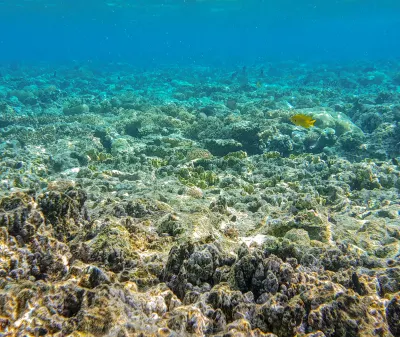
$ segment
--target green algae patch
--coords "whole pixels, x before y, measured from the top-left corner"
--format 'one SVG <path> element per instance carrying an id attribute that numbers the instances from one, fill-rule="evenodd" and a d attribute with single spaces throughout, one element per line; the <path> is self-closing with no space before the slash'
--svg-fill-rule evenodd
<path id="1" fill-rule="evenodd" d="M 204 189 L 209 187 L 214 186 L 219 182 L 219 178 L 217 174 L 212 171 L 208 170 L 204 170 L 204 167 L 199 166 L 195 168 L 187 167 L 183 168 L 179 168 L 177 175 L 180 182 L 185 185 L 189 187 L 195 186 Z"/>
<path id="2" fill-rule="evenodd" d="M 166 145 L 167 145 L 172 148 L 183 147 L 192 145 L 192 141 L 186 139 L 170 137 L 163 137 L 162 139 L 161 137 L 161 142 Z"/>
<path id="3" fill-rule="evenodd" d="M 172 214 L 169 214 L 161 219 L 161 220 L 157 227 L 157 232 L 160 234 L 167 234 L 171 236 L 176 236 L 182 234 L 185 230 L 182 224 L 179 220 L 179 218 Z"/>
<path id="4" fill-rule="evenodd" d="M 97 162 L 110 162 L 114 159 L 112 155 L 109 153 L 101 151 L 99 151 L 95 149 L 91 149 L 87 151 L 86 151 L 85 155 L 92 161 Z"/>
<path id="5" fill-rule="evenodd" d="M 310 239 L 309 235 L 307 231 L 303 229 L 291 229 L 286 233 L 284 237 L 289 240 L 305 246 L 310 245 Z"/>
<path id="6" fill-rule="evenodd" d="M 85 243 L 89 249 L 88 261 L 99 261 L 114 271 L 119 271 L 130 266 L 139 259 L 139 255 L 137 252 L 137 246 L 127 229 L 123 226 L 115 223 L 107 223 L 91 241 Z"/>
<path id="7" fill-rule="evenodd" d="M 200 148 L 192 148 L 188 150 L 186 154 L 186 159 L 190 161 L 198 159 L 211 159 L 213 156 L 208 150 Z"/>
<path id="8" fill-rule="evenodd" d="M 273 159 L 280 158 L 281 156 L 281 154 L 277 151 L 269 151 L 264 153 L 263 154 L 263 158 L 268 159 Z"/>
<path id="9" fill-rule="evenodd" d="M 232 158 L 240 159 L 244 159 L 248 157 L 247 153 L 244 151 L 237 151 L 235 152 L 231 152 L 224 156 L 224 160 L 228 160 Z"/>
<path id="10" fill-rule="evenodd" d="M 168 160 L 160 158 L 150 158 L 149 161 L 152 167 L 156 169 L 163 167 L 168 165 Z"/>
<path id="11" fill-rule="evenodd" d="M 245 194 L 253 194 L 255 192 L 255 188 L 253 184 L 245 184 L 241 187 L 243 187 L 243 192 L 244 190 Z"/>
<path id="12" fill-rule="evenodd" d="M 63 113 L 66 115 L 80 115 L 84 114 L 89 113 L 89 106 L 85 104 L 76 104 L 71 103 L 63 107 Z"/>
<path id="13" fill-rule="evenodd" d="M 273 221 L 266 223 L 264 228 L 260 231 L 268 235 L 279 237 L 285 237 L 288 232 L 290 231 L 289 238 L 293 239 L 296 232 L 290 232 L 293 230 L 303 230 L 308 233 L 309 239 L 313 240 L 317 240 L 323 242 L 329 242 L 331 238 L 331 234 L 330 227 L 329 223 L 323 219 L 321 215 L 312 210 L 299 212 L 294 218 L 290 219 L 285 219 Z"/>

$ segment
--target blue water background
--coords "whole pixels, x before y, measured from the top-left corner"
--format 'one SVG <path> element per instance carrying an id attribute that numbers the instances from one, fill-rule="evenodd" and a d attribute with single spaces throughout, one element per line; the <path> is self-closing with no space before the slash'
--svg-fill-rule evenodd
<path id="1" fill-rule="evenodd" d="M 272 60 L 295 59 L 302 61 L 330 61 L 362 59 L 392 59 L 400 57 L 400 1 L 344 0 L 339 1 L 293 0 L 272 1 L 268 0 L 218 1 L 173 0 L 169 1 L 140 1 L 64 0 L 42 1 L 0 0 L 0 62 L 63 62 L 73 60 L 95 62 L 126 62 L 143 65 L 178 64 L 202 64 L 225 65 L 241 63 L 250 64 Z"/>

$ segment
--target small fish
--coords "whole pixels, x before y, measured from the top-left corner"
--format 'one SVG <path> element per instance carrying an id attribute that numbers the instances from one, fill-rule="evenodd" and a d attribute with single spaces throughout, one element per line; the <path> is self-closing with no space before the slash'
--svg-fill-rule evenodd
<path id="1" fill-rule="evenodd" d="M 234 99 L 228 99 L 226 103 L 226 105 L 229 109 L 234 110 L 236 109 L 237 105 L 237 101 Z"/>
<path id="2" fill-rule="evenodd" d="M 376 71 L 376 68 L 372 66 L 370 67 L 363 68 L 365 69 L 362 71 L 367 72 L 371 72 Z"/>
<path id="3" fill-rule="evenodd" d="M 286 106 L 287 105 L 289 109 L 293 109 L 293 105 L 292 105 L 288 102 L 286 102 Z"/>
<path id="4" fill-rule="evenodd" d="M 261 88 L 262 85 L 260 81 L 257 81 L 256 86 L 257 88 Z"/>
<path id="5" fill-rule="evenodd" d="M 316 120 L 312 119 L 312 117 L 302 114 L 296 114 L 290 118 L 290 121 L 294 124 L 298 126 L 301 126 L 305 128 L 313 127 Z"/>

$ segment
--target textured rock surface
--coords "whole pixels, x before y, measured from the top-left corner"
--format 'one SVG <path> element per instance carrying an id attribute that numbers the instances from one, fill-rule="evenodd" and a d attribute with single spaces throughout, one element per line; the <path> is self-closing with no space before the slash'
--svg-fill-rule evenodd
<path id="1" fill-rule="evenodd" d="M 62 70 L 52 82 L 39 70 L 24 69 L 25 76 L 0 78 L 0 150 L 0 336 L 87 336 L 340 337 L 399 337 L 400 232 L 399 95 L 392 87 L 398 79 L 386 64 L 374 64 L 383 74 L 364 74 L 365 65 L 350 64 L 339 78 L 334 65 L 309 66 L 293 63 L 290 67 L 278 63 L 279 77 L 271 70 L 260 88 L 255 85 L 259 79 L 250 70 L 246 85 L 220 69 L 212 75 L 202 68 L 194 68 L 190 75 L 185 69 L 166 69 L 164 75 L 128 68 L 116 72 L 105 67 L 98 76 L 88 69 Z M 296 112 L 315 116 L 315 128 L 303 129 L 292 124 L 289 119 Z M 37 89 L 26 86 L 26 76 L 37 83 Z M 175 79 L 166 83 L 164 77 L 173 73 Z"/>

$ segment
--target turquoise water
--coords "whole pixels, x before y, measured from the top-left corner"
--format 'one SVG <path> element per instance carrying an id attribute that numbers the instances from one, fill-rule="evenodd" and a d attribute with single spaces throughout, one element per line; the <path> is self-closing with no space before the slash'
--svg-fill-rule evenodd
<path id="1" fill-rule="evenodd" d="M 0 46 L 2 51 L 0 60 L 17 61 L 65 61 L 70 60 L 127 62 L 145 64 L 185 63 L 218 64 L 241 62 L 247 63 L 278 59 L 323 60 L 362 59 L 386 59 L 400 56 L 399 38 L 400 6 L 397 1 L 355 1 L 350 0 L 336 1 L 269 1 L 265 0 L 235 1 L 153 1 L 67 1 L 55 0 L 51 1 L 1 1 L 0 6 Z"/>

